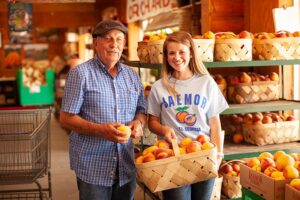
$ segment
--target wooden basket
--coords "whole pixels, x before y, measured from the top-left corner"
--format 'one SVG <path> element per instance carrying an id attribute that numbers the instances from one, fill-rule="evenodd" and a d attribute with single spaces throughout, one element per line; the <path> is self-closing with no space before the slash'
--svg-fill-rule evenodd
<path id="1" fill-rule="evenodd" d="M 214 59 L 217 61 L 251 61 L 252 59 L 252 39 L 216 39 L 215 42 L 215 46 Z"/>
<path id="2" fill-rule="evenodd" d="M 215 183 L 214 184 L 212 193 L 211 198 L 210 200 L 220 200 L 221 198 L 221 190 L 222 188 L 223 176 L 218 175 L 220 176 L 219 177 L 215 179 Z"/>
<path id="3" fill-rule="evenodd" d="M 255 125 L 243 124 L 242 126 L 244 138 L 246 142 L 260 146 L 269 144 L 273 144 L 286 143 L 299 140 L 298 129 L 299 131 L 299 120 L 294 120 L 296 121 L 289 121 L 279 122 L 268 124 L 259 124 Z"/>
<path id="4" fill-rule="evenodd" d="M 205 62 L 212 61 L 214 60 L 214 48 L 215 40 L 213 39 L 193 39 L 196 49 L 197 56 L 198 55 L 199 55 L 201 60 Z"/>
<path id="5" fill-rule="evenodd" d="M 163 39 L 164 40 L 159 40 L 151 42 L 148 42 L 148 48 L 150 60 L 151 65 L 152 64 L 161 64 L 163 61 L 163 44 L 165 40 Z"/>
<path id="6" fill-rule="evenodd" d="M 139 59 L 141 63 L 150 63 L 150 59 L 149 54 L 147 42 L 138 42 L 137 52 Z"/>
<path id="7" fill-rule="evenodd" d="M 261 39 L 254 39 L 253 42 L 253 55 L 254 59 L 259 60 L 278 60 L 295 59 L 299 59 L 300 57 L 300 38 L 296 37 L 291 37 L 287 38 L 283 38 Z"/>
<path id="8" fill-rule="evenodd" d="M 279 98 L 279 85 L 278 81 L 256 81 L 258 82 L 245 83 L 241 83 L 236 85 L 232 85 L 228 86 L 227 91 L 227 95 L 229 102 L 234 103 L 240 104 L 247 103 L 260 102 L 274 100 L 278 100 Z"/>
<path id="9" fill-rule="evenodd" d="M 240 183 L 240 177 L 238 176 L 230 176 L 223 173 L 220 174 L 223 176 L 222 191 L 222 193 L 227 197 L 231 199 L 232 198 L 241 198 L 242 196 L 242 190 L 241 192 L 242 187 Z M 241 160 L 231 160 L 222 164 L 220 167 L 221 168 L 226 164 L 228 164 L 232 162 L 236 162 L 245 163 L 245 161 Z"/>
<path id="10" fill-rule="evenodd" d="M 210 150 L 204 150 L 197 152 L 187 154 L 179 155 L 179 149 L 177 143 L 173 141 L 172 144 L 175 156 L 159 160 L 152 161 L 147 163 L 136 164 L 137 170 L 137 175 L 149 189 L 152 192 L 156 192 L 179 187 L 190 184 L 205 180 L 212 178 L 216 178 L 218 176 L 217 155 L 217 150 L 216 146 Z"/>

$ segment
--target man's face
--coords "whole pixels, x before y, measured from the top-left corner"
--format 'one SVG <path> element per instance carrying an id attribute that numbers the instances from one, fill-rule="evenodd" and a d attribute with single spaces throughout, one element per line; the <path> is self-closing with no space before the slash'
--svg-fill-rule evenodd
<path id="1" fill-rule="evenodd" d="M 124 33 L 118 30 L 113 30 L 109 32 L 104 36 L 102 37 L 97 37 L 94 41 L 94 47 L 97 54 L 102 62 L 109 68 L 114 67 L 117 62 L 119 61 L 126 42 Z"/>

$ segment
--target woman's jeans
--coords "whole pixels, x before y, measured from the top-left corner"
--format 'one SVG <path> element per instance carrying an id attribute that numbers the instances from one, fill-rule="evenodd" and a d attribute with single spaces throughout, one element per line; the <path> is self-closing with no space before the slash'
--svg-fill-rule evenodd
<path id="1" fill-rule="evenodd" d="M 166 200 L 210 200 L 212 193 L 214 185 L 215 179 L 211 179 L 204 181 L 200 182 L 190 185 L 185 186 L 178 188 L 163 191 L 163 199 Z"/>
<path id="2" fill-rule="evenodd" d="M 115 183 L 110 187 L 96 185 L 90 184 L 84 182 L 78 178 L 77 179 L 77 183 L 79 191 L 80 200 L 133 200 L 136 187 L 136 180 L 135 178 L 131 181 L 124 185 L 120 187 L 118 181 Z"/>

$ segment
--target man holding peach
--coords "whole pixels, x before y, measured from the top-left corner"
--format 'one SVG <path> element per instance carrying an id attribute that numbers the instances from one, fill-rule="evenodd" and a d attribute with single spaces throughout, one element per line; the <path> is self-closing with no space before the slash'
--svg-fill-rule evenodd
<path id="1" fill-rule="evenodd" d="M 69 71 L 65 87 L 65 92 L 62 104 L 60 119 L 61 124 L 71 130 L 70 139 L 70 159 L 71 167 L 76 173 L 79 192 L 80 200 L 132 200 L 134 196 L 136 184 L 136 173 L 134 161 L 134 148 L 132 142 L 131 137 L 135 138 L 141 136 L 146 117 L 146 108 L 143 93 L 143 87 L 139 77 L 131 68 L 119 62 L 126 40 L 127 29 L 121 22 L 108 20 L 97 24 L 93 31 L 93 43 L 96 54 L 93 58 L 77 66 Z"/>

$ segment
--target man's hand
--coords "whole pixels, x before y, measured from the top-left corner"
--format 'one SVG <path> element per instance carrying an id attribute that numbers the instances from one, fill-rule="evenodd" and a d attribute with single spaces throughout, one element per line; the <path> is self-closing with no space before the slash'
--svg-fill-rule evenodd
<path id="1" fill-rule="evenodd" d="M 131 132 L 131 137 L 136 138 L 143 136 L 143 126 L 140 120 L 133 120 L 133 121 L 129 123 L 129 127 L 130 127 L 132 131 Z"/>

